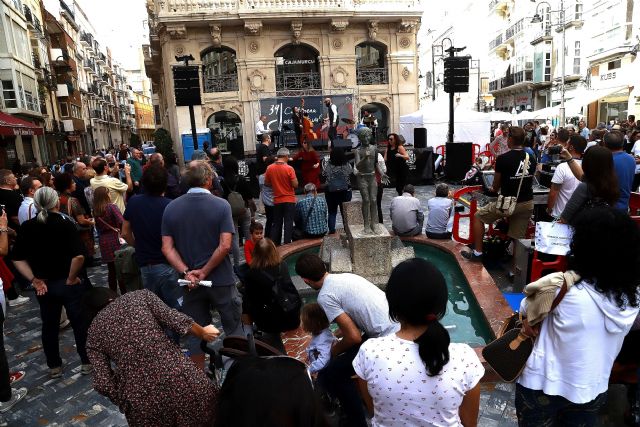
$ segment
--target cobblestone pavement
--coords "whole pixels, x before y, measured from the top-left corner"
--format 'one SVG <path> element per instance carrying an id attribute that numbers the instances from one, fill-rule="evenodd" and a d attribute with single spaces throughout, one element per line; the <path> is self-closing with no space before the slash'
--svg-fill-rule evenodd
<path id="1" fill-rule="evenodd" d="M 5 327 L 5 344 L 11 370 L 26 370 L 26 376 L 17 386 L 29 388 L 29 395 L 4 416 L 11 426 L 125 426 L 126 422 L 119 410 L 106 399 L 93 390 L 90 376 L 81 376 L 80 371 L 80 363 L 75 347 L 72 330 L 68 328 L 60 333 L 60 342 L 61 354 L 65 364 L 63 378 L 50 381 L 41 346 L 39 308 L 33 292 L 23 292 L 32 300 L 23 306 L 9 309 Z M 504 427 L 517 425 L 514 403 L 514 388 L 513 384 L 497 383 L 489 383 L 482 386 L 479 427 Z M 106 286 L 106 267 L 90 268 L 90 277 L 94 286 Z M 390 202 L 395 193 L 394 189 L 385 189 L 383 205 L 386 226 L 390 228 L 388 216 Z M 434 186 L 417 187 L 417 195 L 426 207 L 426 200 L 434 194 Z M 616 396 L 613 402 L 620 406 L 624 401 L 624 389 L 611 389 L 610 397 Z M 620 419 L 604 415 L 601 426 L 621 426 Z M 506 286 L 500 271 L 492 273 L 500 286 Z M 357 190 L 354 194 L 354 200 L 360 199 Z M 341 227 L 341 219 L 338 215 L 338 227 Z M 621 413 L 620 407 L 612 412 Z"/>

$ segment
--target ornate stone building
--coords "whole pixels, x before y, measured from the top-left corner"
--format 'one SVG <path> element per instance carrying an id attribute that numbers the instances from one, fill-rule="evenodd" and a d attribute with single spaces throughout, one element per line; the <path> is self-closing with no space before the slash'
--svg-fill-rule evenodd
<path id="1" fill-rule="evenodd" d="M 255 124 L 261 114 L 274 114 L 265 110 L 264 99 L 278 99 L 270 107 L 281 107 L 279 125 L 287 122 L 281 116 L 290 114 L 293 98 L 331 96 L 341 96 L 340 116 L 347 115 L 357 120 L 363 105 L 373 104 L 379 127 L 379 137 L 398 130 L 399 116 L 417 111 L 419 101 L 416 38 L 422 12 L 422 0 L 146 0 L 149 17 L 150 45 L 143 47 L 147 74 L 152 78 L 154 97 L 159 104 L 156 111 L 163 126 L 169 130 L 177 143 L 191 129 L 188 108 L 175 106 L 172 66 L 182 65 L 174 57 L 191 54 L 196 59 L 189 64 L 200 66 L 202 105 L 195 108 L 197 129 L 208 128 L 223 141 L 238 145 L 247 153 L 255 150 Z M 314 120 L 321 125 L 323 111 L 320 107 Z"/>

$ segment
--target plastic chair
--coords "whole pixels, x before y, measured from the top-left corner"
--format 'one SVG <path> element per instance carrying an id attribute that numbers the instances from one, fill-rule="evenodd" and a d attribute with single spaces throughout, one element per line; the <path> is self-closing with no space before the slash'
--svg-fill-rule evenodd
<path id="1" fill-rule="evenodd" d="M 490 164 L 493 164 L 495 160 L 495 159 L 491 151 L 487 150 L 480 153 L 479 152 L 479 156 L 486 157 L 488 158 Z"/>
<path id="2" fill-rule="evenodd" d="M 435 152 L 435 153 L 444 157 L 445 157 L 446 150 L 446 146 L 444 145 L 440 145 L 436 147 Z"/>
<path id="3" fill-rule="evenodd" d="M 640 215 L 640 193 L 638 192 L 631 192 L 630 195 L 629 203 L 630 213 L 631 216 L 636 216 Z"/>
<path id="4" fill-rule="evenodd" d="M 454 203 L 454 214 L 452 236 L 455 241 L 466 244 L 472 243 L 473 239 L 471 221 L 477 210 L 477 201 L 472 197 L 469 206 L 469 212 L 467 213 L 458 212 L 455 208 L 456 203 L 459 202 L 462 195 L 482 190 L 482 186 L 472 186 L 470 187 L 465 187 L 455 192 L 453 197 Z M 468 238 L 464 238 L 460 236 L 460 220 L 463 218 L 470 218 Z"/>
<path id="5" fill-rule="evenodd" d="M 538 256 L 538 251 L 534 251 L 533 256 L 531 268 L 530 282 L 536 281 L 542 277 L 542 272 L 550 270 L 556 272 L 565 271 L 567 267 L 567 261 L 565 256 L 558 255 L 554 260 L 550 261 L 542 261 Z"/>

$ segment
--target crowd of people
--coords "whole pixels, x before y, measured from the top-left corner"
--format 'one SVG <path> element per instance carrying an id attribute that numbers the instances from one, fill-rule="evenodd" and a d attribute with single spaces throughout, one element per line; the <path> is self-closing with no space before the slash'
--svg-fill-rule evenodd
<path id="1" fill-rule="evenodd" d="M 240 172 L 238 160 L 214 148 L 196 152 L 182 170 L 174 159 L 155 153 L 147 157 L 134 147 L 68 160 L 56 168 L 36 167 L 17 174 L 0 169 L 0 275 L 3 285 L 1 320 L 5 319 L 4 297 L 10 309 L 31 303 L 22 293 L 34 290 L 40 310 L 44 356 L 52 380 L 66 375 L 59 349 L 59 329 L 71 325 L 83 375 L 93 374 L 93 387 L 120 408 L 131 425 L 228 426 L 272 425 L 329 426 L 322 397 L 339 402 L 343 426 L 475 425 L 478 419 L 483 365 L 467 344 L 453 343 L 442 321 L 448 302 L 447 282 L 437 266 L 423 259 L 410 259 L 394 267 L 384 291 L 357 274 L 332 274 L 318 255 L 302 254 L 295 263 L 295 273 L 318 294 L 317 302 L 303 304 L 277 246 L 299 239 L 335 234 L 338 209 L 352 198 L 353 165 L 349 153 L 334 146 L 325 165 L 310 144 L 293 157 L 286 147 L 272 153 L 269 134 L 264 134 L 256 152 L 257 189 Z M 636 189 L 640 149 L 636 131 L 572 129 L 568 126 L 551 132 L 533 123 L 523 128 L 503 126 L 493 141 L 496 171 L 491 192 L 514 199 L 515 206 L 507 215 L 482 207 L 472 221 L 473 245 L 461 255 L 472 261 L 482 261 L 484 226 L 507 217 L 509 238 L 524 238 L 533 212 L 533 178 L 542 163 L 555 162 L 547 212 L 551 218 L 574 226 L 566 294 L 557 309 L 540 315 L 541 303 L 532 297 L 522 301 L 521 312 L 539 323 L 534 351 L 517 383 L 516 404 L 520 425 L 542 425 L 568 417 L 590 426 L 605 401 L 610 371 L 616 358 L 632 358 L 637 347 L 632 329 L 638 310 L 637 288 L 640 283 L 640 231 L 628 214 L 630 193 Z M 429 200 L 420 200 L 408 179 L 408 154 L 400 135 L 390 134 L 384 152 L 377 155 L 378 170 L 390 173 L 397 193 L 388 211 L 393 233 L 401 237 L 425 234 L 430 239 L 450 239 L 454 206 L 449 186 L 440 183 Z M 238 360 L 232 364 L 221 387 L 205 374 L 206 356 L 201 342 L 215 340 L 222 333 L 213 325 L 212 310 L 217 311 L 225 336 L 254 336 L 278 354 L 286 355 L 282 333 L 300 327 L 313 337 L 307 349 L 307 365 L 288 358 Z M 7 411 L 28 393 L 11 385 L 26 375 L 24 371 L 10 372 L 4 347 L 0 344 L 0 414 Z M 120 275 L 116 261 L 126 244 L 132 246 L 143 289 L 138 289 Z M 91 283 L 86 268 L 102 263 L 107 267 L 107 283 Z M 378 221 L 382 222 L 382 184 L 378 176 Z M 557 280 L 548 279 L 536 288 L 559 287 Z M 56 250 L 43 255 L 39 249 L 56 242 Z M 301 178 L 289 163 L 301 162 Z M 592 366 L 597 374 L 590 375 L 582 366 Z"/>

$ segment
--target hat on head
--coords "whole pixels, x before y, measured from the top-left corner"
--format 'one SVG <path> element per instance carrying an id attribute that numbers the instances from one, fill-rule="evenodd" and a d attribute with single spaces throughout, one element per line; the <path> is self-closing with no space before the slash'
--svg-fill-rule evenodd
<path id="1" fill-rule="evenodd" d="M 567 124 L 565 128 L 567 129 L 571 129 L 575 130 L 575 126 L 572 124 Z"/>
<path id="2" fill-rule="evenodd" d="M 280 148 L 277 152 L 277 157 L 289 157 L 290 155 L 290 151 L 286 148 L 282 147 L 284 148 Z"/>
<path id="3" fill-rule="evenodd" d="M 618 124 L 617 124 L 613 126 L 612 129 L 613 130 L 620 130 L 621 128 L 622 127 Z"/>

